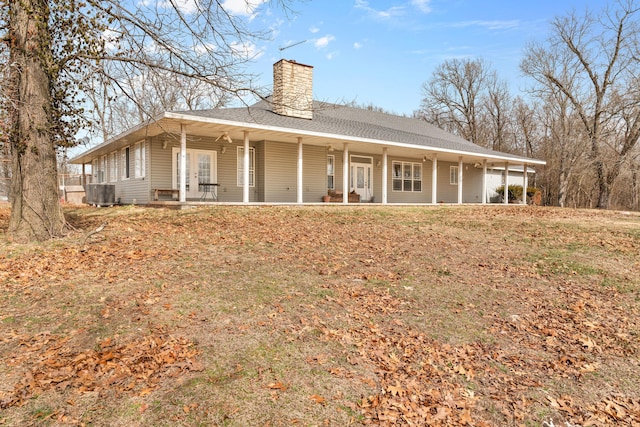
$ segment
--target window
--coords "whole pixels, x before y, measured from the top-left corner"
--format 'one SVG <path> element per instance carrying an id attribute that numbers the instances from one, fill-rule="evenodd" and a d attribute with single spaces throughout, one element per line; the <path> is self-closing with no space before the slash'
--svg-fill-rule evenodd
<path id="1" fill-rule="evenodd" d="M 127 146 L 121 150 L 121 161 L 122 171 L 121 169 L 122 174 L 121 176 L 123 180 L 129 179 L 130 177 L 130 147 Z"/>
<path id="2" fill-rule="evenodd" d="M 143 178 L 145 175 L 145 145 L 144 141 L 140 141 L 134 145 L 134 154 L 135 160 L 134 158 L 135 172 L 135 178 Z"/>
<path id="3" fill-rule="evenodd" d="M 327 158 L 327 185 L 328 189 L 332 190 L 335 189 L 335 156 L 333 155 L 328 155 Z"/>
<path id="4" fill-rule="evenodd" d="M 107 182 L 106 172 L 107 170 L 107 156 L 105 155 L 101 157 L 100 162 L 99 174 L 99 178 L 98 183 L 103 183 Z"/>
<path id="5" fill-rule="evenodd" d="M 459 166 L 450 166 L 450 184 L 453 185 L 457 185 L 458 183 Z"/>
<path id="6" fill-rule="evenodd" d="M 118 171 L 117 162 L 117 152 L 115 151 L 110 154 L 109 159 L 110 164 L 109 177 L 110 182 L 116 182 L 117 180 Z"/>
<path id="7" fill-rule="evenodd" d="M 99 183 L 99 160 L 97 159 L 93 159 L 92 162 L 92 179 L 94 183 Z"/>
<path id="8" fill-rule="evenodd" d="M 237 147 L 237 186 L 242 187 L 244 178 L 243 179 L 244 171 L 244 147 Z M 255 151 L 254 147 L 249 147 L 249 186 L 254 188 L 255 184 Z"/>
<path id="9" fill-rule="evenodd" d="M 422 164 L 418 163 L 400 162 L 392 162 L 392 187 L 393 191 L 412 192 L 422 192 Z"/>

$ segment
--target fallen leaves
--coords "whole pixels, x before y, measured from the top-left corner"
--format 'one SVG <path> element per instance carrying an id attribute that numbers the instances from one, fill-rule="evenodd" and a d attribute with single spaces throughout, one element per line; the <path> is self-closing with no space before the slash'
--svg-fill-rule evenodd
<path id="1" fill-rule="evenodd" d="M 95 392 L 100 393 L 108 389 L 121 393 L 137 394 L 142 397 L 148 395 L 158 388 L 162 379 L 177 376 L 189 371 L 201 371 L 204 367 L 195 359 L 199 352 L 191 342 L 185 339 L 164 334 L 155 334 L 122 342 L 110 337 L 100 341 L 98 349 L 89 349 L 78 353 L 69 344 L 69 338 L 52 335 L 29 337 L 21 337 L 21 346 L 31 352 L 32 363 L 30 370 L 24 373 L 23 379 L 14 385 L 13 392 L 0 397 L 0 409 L 22 404 L 29 397 L 51 389 L 63 391 L 69 389 L 79 393 Z"/>
<path id="2" fill-rule="evenodd" d="M 348 414 L 357 422 L 371 425 L 512 426 L 541 424 L 540 413 L 554 418 L 557 425 L 640 425 L 638 392 L 632 389 L 640 350 L 637 288 L 639 276 L 637 220 L 612 231 L 601 223 L 618 219 L 613 214 L 520 207 L 492 208 L 349 209 L 241 208 L 220 207 L 186 212 L 117 208 L 99 238 L 88 240 L 85 252 L 77 253 L 77 235 L 53 243 L 45 249 L 10 246 L 0 254 L 0 286 L 6 301 L 0 312 L 0 367 L 3 383 L 0 401 L 13 414 L 36 414 L 37 421 L 62 422 L 65 414 L 79 419 L 87 410 L 86 397 L 113 395 L 113 407 L 129 399 L 146 420 L 156 415 L 158 405 L 145 403 L 150 395 L 174 406 L 168 420 L 202 417 L 205 424 L 210 396 L 220 392 L 228 407 L 216 422 L 251 426 L 244 403 L 248 397 L 273 398 L 257 411 L 266 414 L 254 425 L 279 424 L 273 421 L 287 419 L 293 424 L 318 425 L 327 417 Z M 258 356 L 217 360 L 225 339 L 246 348 L 258 329 L 264 347 L 277 351 L 284 340 L 288 351 L 260 361 Z M 203 342 L 204 359 L 220 368 L 205 375 L 207 398 L 193 399 L 194 388 L 177 377 L 199 369 L 195 342 Z M 35 406 L 33 397 L 46 392 L 51 401 L 68 402 L 46 413 Z M 103 211 L 80 217 L 89 230 L 104 221 Z M 308 371 L 285 377 L 281 372 L 292 364 L 307 365 Z M 182 389 L 190 397 L 177 400 L 171 392 Z M 223 393 L 238 385 L 240 398 Z M 89 327 L 93 333 L 61 331 Z M 172 391 L 157 398 L 160 386 Z M 96 416 L 108 417 L 109 404 Z M 280 407 L 295 410 L 283 418 Z M 152 324 L 172 325 L 159 332 Z M 345 395 L 330 387 L 338 383 Z M 110 338 L 95 341 L 96 335 Z"/>

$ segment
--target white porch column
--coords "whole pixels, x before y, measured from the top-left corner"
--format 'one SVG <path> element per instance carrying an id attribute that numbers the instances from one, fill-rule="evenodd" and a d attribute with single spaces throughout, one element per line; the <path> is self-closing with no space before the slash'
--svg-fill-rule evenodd
<path id="1" fill-rule="evenodd" d="M 457 202 L 458 204 L 462 204 L 463 192 L 463 160 L 462 156 L 459 156 L 458 163 L 458 176 L 457 197 Z"/>
<path id="2" fill-rule="evenodd" d="M 249 203 L 249 179 L 250 175 L 249 173 L 250 161 L 249 132 L 244 130 L 244 148 L 243 171 L 243 203 Z"/>
<path id="3" fill-rule="evenodd" d="M 302 137 L 297 137 L 298 145 L 298 149 L 297 172 L 297 203 L 302 205 L 303 201 L 303 150 Z"/>
<path id="4" fill-rule="evenodd" d="M 527 192 L 528 182 L 527 169 L 527 165 L 526 162 L 523 166 L 523 197 L 522 195 L 523 200 L 523 204 L 527 205 Z"/>
<path id="5" fill-rule="evenodd" d="M 180 171 L 179 194 L 179 201 L 182 203 L 186 202 L 186 179 L 187 181 L 186 172 L 186 125 L 181 123 L 180 128 L 181 133 L 180 138 L 181 143 L 180 148 Z"/>
<path id="6" fill-rule="evenodd" d="M 508 188 L 509 182 L 508 184 L 509 178 L 508 174 L 509 172 L 509 163 L 505 161 L 505 171 L 504 190 L 504 198 L 503 202 L 504 204 L 508 204 L 509 203 L 508 196 Z"/>
<path id="7" fill-rule="evenodd" d="M 487 183 L 486 179 L 487 175 L 487 161 L 485 158 L 483 161 L 483 165 L 482 186 L 482 197 L 481 195 L 482 204 L 486 204 L 487 202 Z"/>
<path id="8" fill-rule="evenodd" d="M 349 187 L 349 159 L 348 144 L 344 142 L 343 157 L 343 204 L 348 204 L 348 195 L 350 190 Z"/>
<path id="9" fill-rule="evenodd" d="M 388 204 L 388 151 L 387 147 L 383 147 L 382 164 L 382 204 Z"/>
<path id="10" fill-rule="evenodd" d="M 432 204 L 437 204 L 437 154 L 435 153 L 433 154 L 432 163 Z"/>

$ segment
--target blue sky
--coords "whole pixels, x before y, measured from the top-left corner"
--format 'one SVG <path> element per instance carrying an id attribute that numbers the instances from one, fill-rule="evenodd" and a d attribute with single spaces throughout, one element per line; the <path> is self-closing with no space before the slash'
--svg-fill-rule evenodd
<path id="1" fill-rule="evenodd" d="M 407 0 L 388 1 L 378 0 L 309 0 L 291 3 L 296 12 L 287 18 L 278 10 L 268 9 L 268 3 L 260 4 L 249 17 L 251 27 L 273 29 L 273 40 L 256 43 L 255 49 L 260 54 L 249 70 L 260 75 L 259 84 L 271 85 L 272 64 L 282 58 L 291 59 L 314 67 L 314 98 L 330 102 L 355 101 L 361 104 L 372 104 L 399 114 L 410 114 L 420 106 L 421 86 L 431 75 L 435 67 L 447 59 L 481 57 L 489 61 L 500 77 L 508 81 L 514 92 L 526 85 L 526 80 L 519 73 L 519 63 L 526 43 L 533 40 L 544 40 L 549 33 L 549 22 L 553 17 L 565 14 L 573 9 L 582 12 L 588 7 L 599 12 L 608 3 L 603 0 Z M 282 51 L 278 49 L 304 40 L 306 42 Z M 225 0 L 226 5 L 231 8 L 241 0 Z M 235 13 L 246 14 L 242 9 L 235 9 Z"/>

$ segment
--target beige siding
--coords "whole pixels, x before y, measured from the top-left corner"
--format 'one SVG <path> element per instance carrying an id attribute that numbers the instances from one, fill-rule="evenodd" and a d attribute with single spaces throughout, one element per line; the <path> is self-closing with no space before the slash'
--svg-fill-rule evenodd
<path id="1" fill-rule="evenodd" d="M 474 167 L 474 163 L 465 163 L 463 166 L 463 203 L 482 203 L 482 181 L 483 169 Z"/>
<path id="2" fill-rule="evenodd" d="M 339 151 L 335 151 L 327 154 L 333 154 L 335 157 L 334 183 L 335 191 L 343 191 L 343 152 Z M 326 159 L 325 162 L 326 164 Z"/>
<path id="3" fill-rule="evenodd" d="M 265 201 L 270 202 L 296 202 L 297 180 L 297 145 L 272 142 L 265 142 Z"/>
<path id="4" fill-rule="evenodd" d="M 450 184 L 450 166 L 457 166 L 457 163 L 454 163 L 438 161 L 437 186 L 437 203 L 457 203 L 457 185 Z"/>
<path id="5" fill-rule="evenodd" d="M 150 163 L 154 167 L 146 169 L 150 182 L 150 192 L 157 188 L 168 189 L 172 189 L 172 146 L 179 146 L 174 137 L 164 136 L 152 138 L 150 144 L 150 152 L 148 156 Z M 162 148 L 165 141 L 167 142 L 166 148 Z M 171 144 L 172 140 L 175 143 Z"/>
<path id="6" fill-rule="evenodd" d="M 115 193 L 116 200 L 123 204 L 147 204 L 150 198 L 150 180 L 148 179 L 150 171 L 150 144 L 148 140 L 145 143 L 145 176 L 140 178 L 135 178 L 135 144 L 130 144 L 130 160 L 129 158 L 130 175 L 129 179 L 122 179 L 122 171 L 123 167 L 122 163 L 121 150 L 118 150 L 118 181 L 110 184 L 116 184 Z"/>
<path id="7" fill-rule="evenodd" d="M 388 156 L 388 203 L 431 203 L 431 162 L 422 162 L 422 158 L 403 158 Z M 416 192 L 393 191 L 393 169 L 392 165 L 394 161 L 422 164 L 422 191 Z"/>
<path id="8" fill-rule="evenodd" d="M 224 202 L 242 202 L 242 186 L 237 183 L 237 147 L 243 147 L 243 141 L 235 141 L 231 143 L 224 141 L 216 142 L 214 137 L 201 137 L 193 138 L 187 135 L 187 149 L 216 151 L 217 165 L 218 200 Z M 150 157 L 153 165 L 153 171 L 150 177 L 151 182 L 150 193 L 156 188 L 173 188 L 172 178 L 173 174 L 172 167 L 172 147 L 180 148 L 180 142 L 178 136 L 164 135 L 152 140 L 152 153 Z M 251 142 L 250 146 L 256 149 L 256 186 L 250 188 L 250 201 L 259 201 L 258 193 L 262 184 L 262 179 L 259 172 L 262 154 L 261 148 L 263 144 L 259 142 Z M 166 140 L 166 148 L 161 147 Z"/>
<path id="9" fill-rule="evenodd" d="M 327 194 L 327 162 L 326 151 L 324 147 L 311 146 L 303 145 L 303 202 L 320 202 L 323 196 Z"/>
<path id="10" fill-rule="evenodd" d="M 250 202 L 278 202 L 295 203 L 297 199 L 297 162 L 298 144 L 269 141 L 252 141 L 249 145 L 255 149 L 255 186 L 250 188 Z M 172 188 L 172 147 L 180 147 L 179 137 L 174 135 L 163 135 L 146 140 L 146 165 L 144 178 L 135 178 L 135 162 L 134 143 L 131 147 L 130 163 L 131 177 L 123 181 L 120 173 L 122 169 L 120 151 L 118 151 L 118 178 L 116 182 L 108 182 L 116 185 L 116 199 L 125 204 L 135 203 L 142 204 L 152 200 L 154 188 Z M 431 203 L 431 195 L 432 163 L 421 158 L 389 157 L 386 178 L 389 203 Z M 187 137 L 187 148 L 191 149 L 215 151 L 217 159 L 218 200 L 222 202 L 242 202 L 242 187 L 237 178 L 237 148 L 243 146 L 242 140 L 231 143 L 216 141 L 214 137 Z M 335 151 L 328 153 L 325 147 L 303 145 L 303 202 L 308 203 L 320 202 L 323 195 L 327 194 L 327 154 L 335 157 L 335 191 L 349 192 L 343 188 L 343 152 Z M 393 190 L 393 161 L 417 163 L 422 165 L 422 192 L 402 192 Z M 482 170 L 471 163 L 464 163 L 463 168 L 463 203 L 477 203 L 481 202 Z M 438 166 L 437 202 L 457 203 L 457 185 L 451 185 L 449 181 L 450 166 L 457 166 L 457 163 L 439 161 Z M 374 201 L 378 203 L 382 201 L 382 156 L 350 151 L 351 156 L 373 157 L 372 171 Z M 494 179 L 488 178 L 488 193 L 492 194 L 500 175 L 498 170 Z M 510 175 L 510 183 L 522 184 L 521 172 L 517 178 Z"/>

